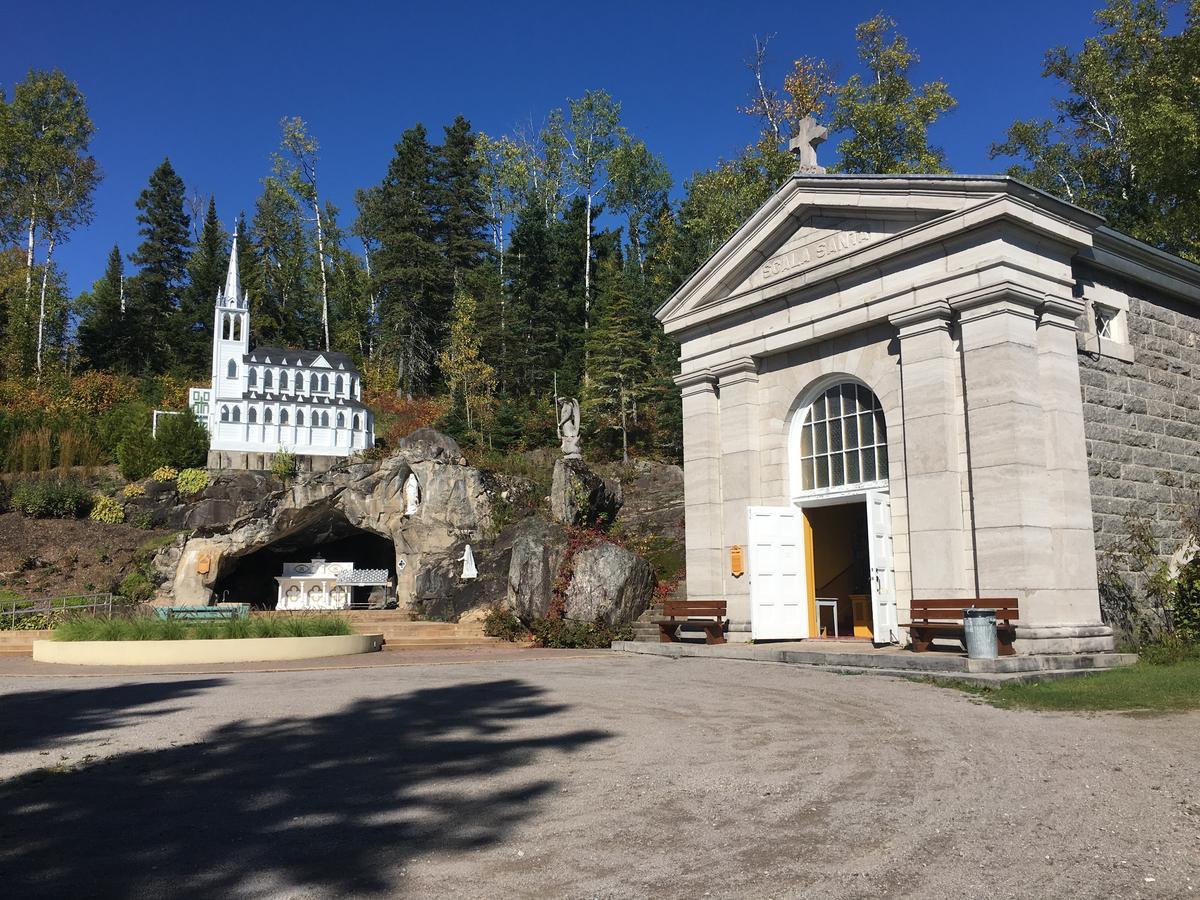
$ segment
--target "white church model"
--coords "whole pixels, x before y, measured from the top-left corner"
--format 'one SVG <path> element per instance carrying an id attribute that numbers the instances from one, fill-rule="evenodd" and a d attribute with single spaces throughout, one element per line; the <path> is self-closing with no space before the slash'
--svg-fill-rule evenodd
<path id="1" fill-rule="evenodd" d="M 225 286 L 216 297 L 211 386 L 190 389 L 189 405 L 210 434 L 210 468 L 269 469 L 272 454 L 283 451 L 295 454 L 304 469 L 326 470 L 337 459 L 374 446 L 373 417 L 361 401 L 361 376 L 348 356 L 343 353 L 263 347 L 249 349 L 249 297 L 241 288 L 238 265 L 237 236 L 235 232 Z"/>

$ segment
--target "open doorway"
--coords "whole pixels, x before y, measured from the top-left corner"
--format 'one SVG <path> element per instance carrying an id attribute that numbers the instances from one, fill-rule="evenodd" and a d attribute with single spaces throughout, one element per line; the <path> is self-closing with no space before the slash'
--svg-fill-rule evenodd
<path id="1" fill-rule="evenodd" d="M 872 617 L 870 537 L 867 502 L 860 499 L 840 504 L 807 507 L 803 509 L 809 541 L 811 617 L 813 637 L 844 640 L 851 639 L 870 640 L 874 638 Z"/>

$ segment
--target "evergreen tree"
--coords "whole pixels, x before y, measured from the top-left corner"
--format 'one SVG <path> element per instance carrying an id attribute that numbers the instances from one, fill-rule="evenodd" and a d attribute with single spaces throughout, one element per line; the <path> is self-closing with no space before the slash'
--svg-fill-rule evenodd
<path id="1" fill-rule="evenodd" d="M 228 263 L 228 238 L 218 219 L 214 199 L 210 197 L 207 212 L 199 238 L 188 265 L 190 282 L 184 293 L 177 326 L 178 360 L 188 373 L 197 376 L 203 375 L 209 367 L 213 335 L 213 311 L 216 297 L 223 285 Z"/>
<path id="2" fill-rule="evenodd" d="M 165 158 L 151 175 L 148 186 L 137 199 L 139 234 L 144 238 L 130 260 L 141 267 L 131 286 L 129 305 L 137 327 L 135 332 L 142 337 L 142 369 L 161 373 L 169 368 L 178 350 L 178 338 L 170 330 L 176 319 L 185 286 L 189 253 L 189 218 L 184 207 L 185 185 Z"/>
<path id="3" fill-rule="evenodd" d="M 321 325 L 320 298 L 311 279 L 313 258 L 306 233 L 302 208 L 297 200 L 278 179 L 269 178 L 264 181 L 263 192 L 257 200 L 251 238 L 257 263 L 254 268 L 259 292 L 252 296 L 254 304 L 251 326 L 253 340 L 258 344 L 287 347 L 316 347 L 320 339 Z"/>
<path id="4" fill-rule="evenodd" d="M 210 442 L 208 432 L 189 408 L 181 414 L 162 417 L 158 425 L 156 443 L 159 455 L 165 463 L 179 469 L 201 467 L 205 466 Z"/>
<path id="5" fill-rule="evenodd" d="M 136 333 L 130 326 L 130 318 L 123 309 L 124 265 L 119 247 L 115 244 L 110 252 L 104 275 L 94 283 L 91 293 L 80 296 L 79 304 L 82 317 L 79 323 L 77 334 L 80 355 L 84 364 L 93 369 L 127 373 L 139 368 Z"/>
<path id="6" fill-rule="evenodd" d="M 372 256 L 372 278 L 383 351 L 396 362 L 398 390 L 410 397 L 427 383 L 445 313 L 445 266 L 437 244 L 438 231 L 433 212 L 437 198 L 434 183 L 435 154 L 428 142 L 426 129 L 420 123 L 404 132 L 381 184 L 358 194 L 360 217 L 358 231 L 377 247 Z"/>
<path id="7" fill-rule="evenodd" d="M 435 189 L 438 208 L 438 233 L 450 279 L 459 279 L 490 258 L 490 247 L 486 237 L 488 224 L 487 199 L 481 180 L 482 160 L 476 152 L 476 136 L 472 133 L 470 123 L 460 114 L 445 130 L 445 141 L 438 151 L 435 172 Z"/>

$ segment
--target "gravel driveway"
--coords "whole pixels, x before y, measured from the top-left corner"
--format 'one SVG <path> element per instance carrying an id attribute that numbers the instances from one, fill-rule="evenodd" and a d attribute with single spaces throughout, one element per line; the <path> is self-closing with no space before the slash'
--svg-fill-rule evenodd
<path id="1" fill-rule="evenodd" d="M 1172 897 L 1194 895 L 1200 879 L 1200 713 L 1155 717 L 1067 715 L 996 710 L 947 689 L 871 676 L 844 676 L 767 664 L 615 655 L 590 658 L 526 658 L 514 652 L 508 660 L 439 666 L 173 677 L 8 678 L 0 685 L 0 888 L 7 897 L 908 897 Z"/>

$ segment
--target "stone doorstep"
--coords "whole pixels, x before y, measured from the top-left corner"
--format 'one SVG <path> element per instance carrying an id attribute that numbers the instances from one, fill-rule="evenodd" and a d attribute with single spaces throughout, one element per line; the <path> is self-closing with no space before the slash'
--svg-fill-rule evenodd
<path id="1" fill-rule="evenodd" d="M 925 676 L 991 683 L 998 681 L 1022 681 L 1084 673 L 1131 665 L 1138 660 L 1135 654 L 1102 653 L 1004 657 L 993 660 L 968 660 L 964 655 L 934 652 L 918 654 L 898 649 L 852 652 L 821 649 L 772 648 L 768 645 L 709 645 L 694 643 L 650 643 L 634 641 L 622 641 L 613 643 L 613 650 L 674 658 L 719 658 L 813 666 L 836 671 L 906 676 Z"/>

